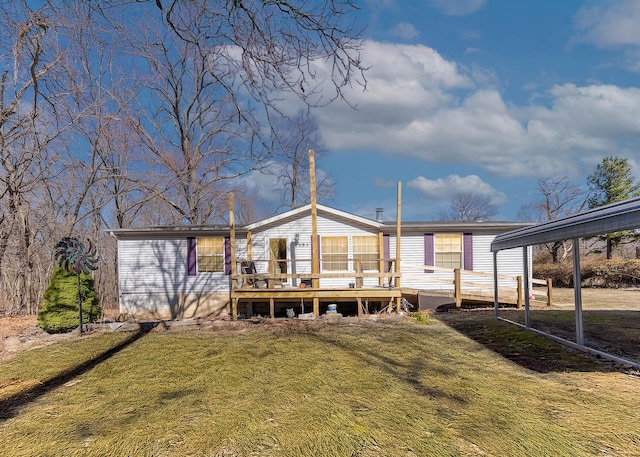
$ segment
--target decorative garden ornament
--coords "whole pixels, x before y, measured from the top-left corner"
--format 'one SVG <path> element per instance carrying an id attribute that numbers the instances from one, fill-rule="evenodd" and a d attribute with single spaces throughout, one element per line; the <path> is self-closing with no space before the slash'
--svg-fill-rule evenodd
<path id="1" fill-rule="evenodd" d="M 96 252 L 95 247 L 91 241 L 87 238 L 88 246 L 83 243 L 76 237 L 65 237 L 56 244 L 55 256 L 57 261 L 58 266 L 65 269 L 66 271 L 75 273 L 77 277 L 78 291 L 79 317 L 79 327 L 81 335 L 83 331 L 82 312 L 81 279 L 80 280 L 81 273 L 89 274 L 92 271 L 98 270 L 95 264 L 99 261 L 99 257 Z"/>

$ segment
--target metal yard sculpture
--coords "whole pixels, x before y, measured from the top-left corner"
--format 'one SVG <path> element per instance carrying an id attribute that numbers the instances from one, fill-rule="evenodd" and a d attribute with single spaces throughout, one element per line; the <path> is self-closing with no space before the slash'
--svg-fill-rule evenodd
<path id="1" fill-rule="evenodd" d="M 81 273 L 88 274 L 92 271 L 98 270 L 96 264 L 99 258 L 96 252 L 95 247 L 91 241 L 87 239 L 88 247 L 77 238 L 73 237 L 64 237 L 56 246 L 55 255 L 58 265 L 62 268 L 71 273 L 75 273 L 77 277 L 79 316 L 79 329 L 81 334 L 83 331 L 82 305 L 81 282 Z"/>

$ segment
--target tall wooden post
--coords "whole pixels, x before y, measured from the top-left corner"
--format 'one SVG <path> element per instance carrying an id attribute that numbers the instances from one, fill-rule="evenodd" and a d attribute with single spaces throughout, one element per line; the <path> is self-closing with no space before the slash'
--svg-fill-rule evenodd
<path id="1" fill-rule="evenodd" d="M 395 287 L 399 288 L 401 285 L 400 271 L 401 255 L 401 233 L 402 235 L 401 226 L 401 197 L 402 185 L 400 180 L 397 185 L 397 211 L 396 234 L 396 249 L 395 270 L 396 274 L 395 283 Z M 401 297 L 398 297 L 396 301 L 396 311 L 399 312 L 401 311 Z"/>
<path id="2" fill-rule="evenodd" d="M 315 165 L 314 150 L 310 148 L 309 153 L 310 190 L 311 204 L 312 241 L 311 239 L 312 253 L 311 254 L 312 264 L 312 289 L 319 289 L 319 280 L 318 276 L 319 272 L 319 254 L 317 234 L 317 218 L 316 195 L 316 186 Z M 316 317 L 319 316 L 319 299 L 315 296 L 313 299 L 313 312 Z"/>
<path id="3" fill-rule="evenodd" d="M 248 261 L 252 261 L 252 232 L 248 231 L 246 238 L 247 248 L 246 247 L 247 259 Z"/>
<path id="4" fill-rule="evenodd" d="M 457 267 L 454 271 L 454 290 L 455 304 L 456 308 L 461 308 L 462 300 L 461 276 L 461 271 Z"/>
<path id="5" fill-rule="evenodd" d="M 378 234 L 378 239 L 379 261 L 379 271 L 380 275 L 379 280 L 379 285 L 382 286 L 384 285 L 384 279 L 383 275 L 386 261 L 384 258 L 384 236 L 381 230 Z"/>
<path id="6" fill-rule="evenodd" d="M 230 232 L 230 252 L 231 272 L 230 270 L 231 278 L 231 296 L 232 316 L 233 320 L 237 320 L 237 300 L 234 295 L 234 292 L 236 288 L 236 281 L 234 277 L 236 273 L 235 239 L 235 227 L 234 204 L 234 193 L 229 193 L 229 206 L 230 212 L 229 216 Z"/>
<path id="7" fill-rule="evenodd" d="M 522 308 L 523 300 L 523 278 L 522 276 L 518 276 L 516 277 L 517 283 L 517 299 L 516 306 L 517 310 Z"/>

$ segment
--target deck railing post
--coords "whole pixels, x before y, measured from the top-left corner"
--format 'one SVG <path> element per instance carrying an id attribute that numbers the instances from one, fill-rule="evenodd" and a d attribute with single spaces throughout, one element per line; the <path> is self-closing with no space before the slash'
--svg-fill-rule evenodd
<path id="1" fill-rule="evenodd" d="M 546 282 L 547 288 L 547 306 L 552 306 L 553 302 L 552 284 L 552 280 L 551 278 L 547 278 Z"/>
<path id="2" fill-rule="evenodd" d="M 461 273 L 460 269 L 454 269 L 454 288 L 455 304 L 456 308 L 460 308 L 462 303 L 461 282 Z"/>
<path id="3" fill-rule="evenodd" d="M 273 289 L 275 285 L 275 280 L 274 282 L 273 276 L 275 273 L 275 260 L 270 260 L 268 266 L 268 268 L 270 276 L 267 281 L 267 284 L 269 289 Z"/>
<path id="4" fill-rule="evenodd" d="M 522 308 L 523 300 L 523 280 L 522 276 L 518 276 L 516 277 L 517 285 L 517 300 L 516 305 L 517 309 L 521 309 Z"/>

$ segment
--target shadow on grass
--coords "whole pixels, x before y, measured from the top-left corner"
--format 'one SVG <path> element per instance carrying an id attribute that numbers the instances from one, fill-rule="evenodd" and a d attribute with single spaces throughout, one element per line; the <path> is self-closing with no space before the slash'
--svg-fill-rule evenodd
<path id="1" fill-rule="evenodd" d="M 348 353 L 356 358 L 365 362 L 369 365 L 374 366 L 391 375 L 397 379 L 405 383 L 411 388 L 415 390 L 419 395 L 435 399 L 445 398 L 459 404 L 467 403 L 466 399 L 460 396 L 450 394 L 443 390 L 423 383 L 420 378 L 425 371 L 426 363 L 425 359 L 420 355 L 414 357 L 407 362 L 403 362 L 395 358 L 388 357 L 377 352 L 361 347 L 357 348 L 352 345 L 348 345 L 336 339 L 331 338 L 314 333 L 309 333 L 309 336 L 324 344 L 330 345 Z"/>
<path id="2" fill-rule="evenodd" d="M 0 401 L 0 423 L 14 417 L 18 414 L 20 408 L 53 390 L 81 375 L 107 360 L 132 344 L 151 331 L 158 324 L 154 322 L 149 323 L 140 323 L 138 331 L 134 333 L 128 338 L 116 346 L 107 350 L 101 354 L 86 361 L 77 366 L 67 370 L 44 382 L 25 391 L 20 392 L 6 399 Z"/>
<path id="3" fill-rule="evenodd" d="M 524 368 L 541 373 L 564 372 L 613 372 L 617 370 L 612 362 L 591 355 L 562 345 L 545 337 L 526 330 L 504 321 L 495 318 L 493 312 L 473 311 L 464 312 L 454 311 L 435 315 L 436 318 L 451 328 L 494 352 Z M 501 312 L 501 316 L 516 321 L 512 315 L 506 316 Z"/>

